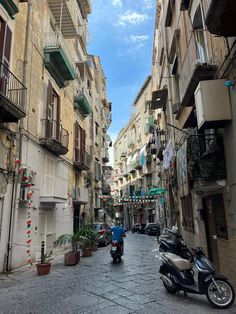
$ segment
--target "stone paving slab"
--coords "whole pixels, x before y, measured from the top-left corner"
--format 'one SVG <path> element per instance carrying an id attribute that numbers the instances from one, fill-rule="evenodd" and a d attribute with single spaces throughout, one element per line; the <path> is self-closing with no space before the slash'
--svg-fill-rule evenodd
<path id="1" fill-rule="evenodd" d="M 160 264 L 158 257 L 156 238 L 143 235 L 129 234 L 125 241 L 125 254 L 122 263 L 113 264 L 109 252 L 109 247 L 101 247 L 88 258 L 81 258 L 80 263 L 72 267 L 64 267 L 63 262 L 64 256 L 57 256 L 53 262 L 50 274 L 46 276 L 37 276 L 35 267 L 20 269 L 6 276 L 0 276 L 0 314 L 55 314 L 95 314 L 99 313 L 106 314 L 146 314 L 150 313 L 167 314 L 173 313 L 182 314 L 229 314 L 236 313 L 236 305 L 226 310 L 216 310 L 210 305 L 204 296 L 190 295 L 186 297 L 182 294 L 171 295 L 164 288 L 158 272 Z"/>

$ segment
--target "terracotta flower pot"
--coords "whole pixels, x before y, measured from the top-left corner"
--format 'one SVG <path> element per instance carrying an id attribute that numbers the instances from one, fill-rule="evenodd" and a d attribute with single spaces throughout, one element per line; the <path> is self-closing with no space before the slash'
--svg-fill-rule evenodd
<path id="1" fill-rule="evenodd" d="M 40 275 L 47 275 L 50 271 L 51 267 L 51 263 L 49 262 L 45 262 L 47 263 L 41 263 L 37 264 L 37 274 Z"/>
<path id="2" fill-rule="evenodd" d="M 80 258 L 80 252 L 78 251 L 71 251 L 66 253 L 65 254 L 64 259 L 64 263 L 66 266 L 70 266 L 75 265 L 79 262 Z"/>
<path id="3" fill-rule="evenodd" d="M 90 248 L 84 248 L 83 251 L 83 257 L 87 257 L 91 256 L 92 249 Z"/>

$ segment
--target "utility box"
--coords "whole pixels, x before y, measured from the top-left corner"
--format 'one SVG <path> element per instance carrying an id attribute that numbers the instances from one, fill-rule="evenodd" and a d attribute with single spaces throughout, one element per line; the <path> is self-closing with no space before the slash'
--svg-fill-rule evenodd
<path id="1" fill-rule="evenodd" d="M 215 128 L 224 127 L 225 123 L 232 119 L 230 101 L 228 88 L 224 85 L 225 79 L 220 79 L 217 80 L 200 81 L 195 91 L 194 95 L 195 99 L 196 109 L 198 128 Z"/>

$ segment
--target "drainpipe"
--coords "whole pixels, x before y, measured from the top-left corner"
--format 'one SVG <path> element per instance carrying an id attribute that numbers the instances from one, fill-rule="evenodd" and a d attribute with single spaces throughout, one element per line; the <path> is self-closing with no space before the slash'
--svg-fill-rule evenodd
<path id="1" fill-rule="evenodd" d="M 28 7 L 26 23 L 25 37 L 24 52 L 23 67 L 23 71 L 22 82 L 24 86 L 27 86 L 28 70 L 27 72 L 28 64 L 29 47 L 30 37 L 30 27 L 32 15 L 32 0 L 28 0 L 27 3 L 28 3 Z M 16 200 L 17 190 L 15 187 L 16 172 L 13 172 L 13 179 L 12 190 L 11 201 L 10 218 L 9 225 L 8 240 L 6 258 L 6 271 L 9 272 L 11 268 L 10 261 L 11 263 L 10 256 L 12 245 L 12 228 L 14 212 L 13 209 L 15 208 Z M 20 120 L 19 127 L 19 158 L 21 161 L 22 157 L 22 134 L 21 130 L 24 128 L 23 120 Z M 28 113 L 27 104 L 27 98 L 26 91 L 24 91 L 22 97 L 22 101 L 24 105 L 25 112 Z M 27 1 L 23 1 L 21 2 L 25 2 Z"/>
<path id="2" fill-rule="evenodd" d="M 25 33 L 26 33 L 25 38 L 24 52 L 23 67 L 23 74 L 22 81 L 25 87 L 26 85 L 27 87 L 28 71 L 28 64 L 29 52 L 30 34 L 30 28 L 32 16 L 32 0 L 28 0 L 28 7 L 26 24 L 26 28 Z M 27 104 L 27 100 L 26 93 L 23 94 L 23 99 L 25 106 L 26 112 L 28 111 Z M 22 119 L 21 121 L 21 126 L 23 126 Z"/>

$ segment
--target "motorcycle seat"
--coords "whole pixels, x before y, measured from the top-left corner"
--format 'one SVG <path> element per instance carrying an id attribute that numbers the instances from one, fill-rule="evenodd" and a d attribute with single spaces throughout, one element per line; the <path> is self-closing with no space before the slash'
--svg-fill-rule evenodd
<path id="1" fill-rule="evenodd" d="M 186 260 L 174 254 L 170 253 L 164 253 L 163 255 L 177 268 L 181 271 L 190 270 L 192 269 L 192 265 L 190 261 L 188 260 Z"/>

